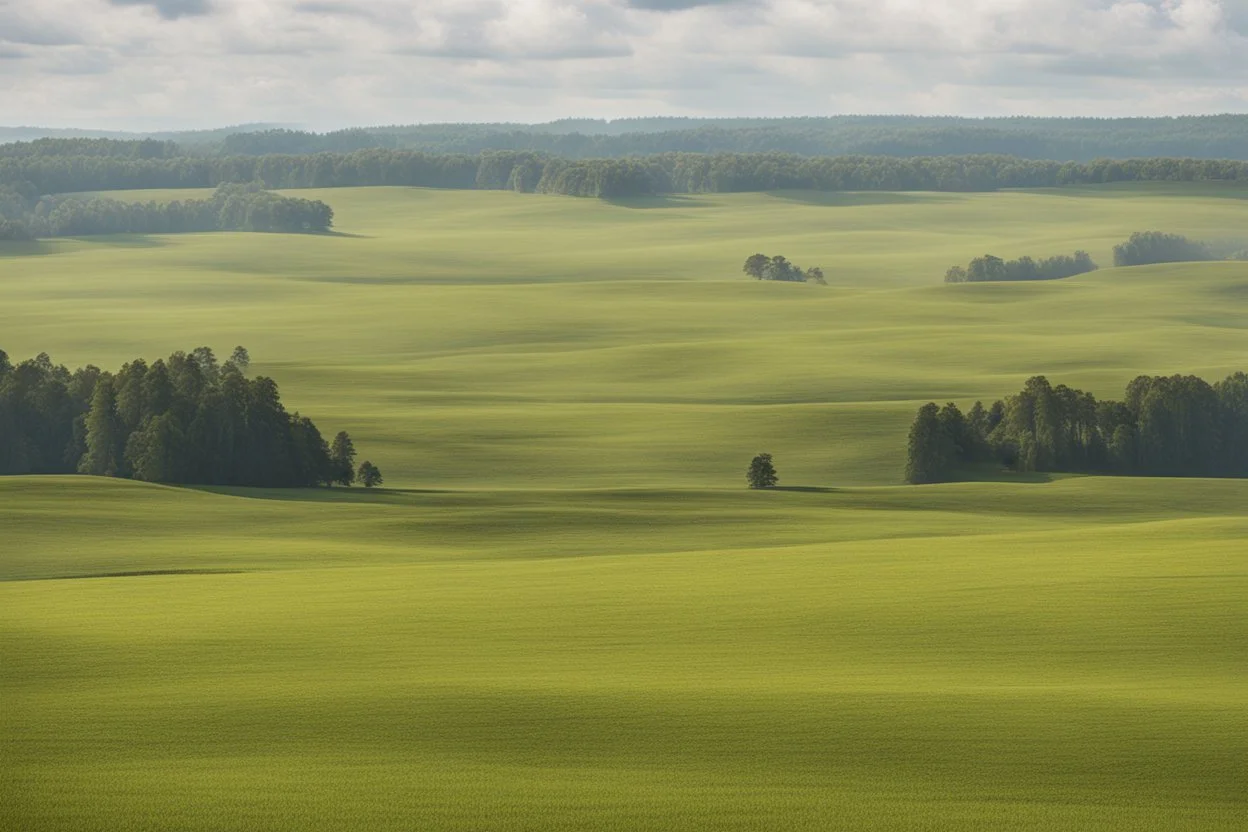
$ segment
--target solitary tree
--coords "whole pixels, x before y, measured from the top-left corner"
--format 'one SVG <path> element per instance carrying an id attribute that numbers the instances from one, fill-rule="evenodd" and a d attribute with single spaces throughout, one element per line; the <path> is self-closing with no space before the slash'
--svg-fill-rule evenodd
<path id="1" fill-rule="evenodd" d="M 747 472 L 747 481 L 750 488 L 757 489 L 770 488 L 776 486 L 778 482 L 778 476 L 770 454 L 764 453 L 756 456 L 752 461 Z"/>
<path id="2" fill-rule="evenodd" d="M 365 460 L 359 467 L 358 474 L 358 478 L 365 488 L 371 488 L 383 484 L 383 478 L 379 469 L 369 461 Z"/>
<path id="3" fill-rule="evenodd" d="M 356 453 L 351 439 L 346 431 L 341 431 L 335 436 L 330 449 L 330 459 L 334 474 L 332 481 L 341 485 L 348 486 L 352 485 L 356 478 L 354 464 Z"/>
<path id="4" fill-rule="evenodd" d="M 807 269 L 805 273 L 806 281 L 821 285 L 828 285 L 823 270 L 819 267 L 812 267 Z"/>

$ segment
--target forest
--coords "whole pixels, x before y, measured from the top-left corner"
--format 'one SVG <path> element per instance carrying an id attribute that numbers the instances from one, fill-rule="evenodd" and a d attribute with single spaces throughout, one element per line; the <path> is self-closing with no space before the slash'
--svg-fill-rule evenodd
<path id="1" fill-rule="evenodd" d="M 1248 375 L 1240 371 L 1213 385 L 1195 376 L 1139 377 L 1128 384 L 1123 399 L 1098 401 L 1090 393 L 1062 385 L 1054 387 L 1044 375 L 1030 378 L 1019 393 L 986 407 L 979 401 L 965 415 L 953 402 L 941 407 L 931 402 L 920 408 L 908 435 L 906 481 L 917 484 L 955 480 L 967 467 L 982 463 L 998 463 L 1019 472 L 1054 472 L 1185 477 L 1248 477 Z"/>
<path id="2" fill-rule="evenodd" d="M 348 186 L 412 186 L 459 189 L 502 189 L 611 199 L 680 193 L 757 192 L 777 189 L 982 192 L 1006 188 L 1030 188 L 1140 181 L 1248 181 L 1248 162 L 1183 158 L 1102 159 L 1086 163 L 1029 160 L 1011 156 L 989 155 L 910 157 L 849 155 L 812 157 L 781 153 L 668 153 L 637 158 L 577 160 L 531 152 L 488 152 L 475 155 L 380 149 L 298 155 L 141 157 L 131 143 L 121 143 L 115 156 L 100 152 L 99 140 L 47 140 L 39 153 L 0 153 L 0 184 L 24 192 L 47 194 L 133 189 L 213 188 L 222 183 L 260 182 L 272 189 L 320 188 Z M 76 153 L 77 145 L 84 145 L 91 153 Z"/>
<path id="3" fill-rule="evenodd" d="M 202 347 L 151 363 L 138 358 L 111 374 L 91 364 L 72 372 L 63 365 L 55 365 L 46 353 L 14 365 L 0 349 L 0 474 L 51 474 L 80 473 L 165 483 L 234 486 L 299 487 L 352 484 L 358 476 L 366 486 L 381 484 L 381 472 L 369 461 L 354 469 L 355 450 L 348 433 L 340 432 L 330 445 L 310 419 L 284 409 L 276 383 L 269 377 L 246 378 L 250 355 L 238 346 L 227 361 L 219 362 L 211 349 Z"/>
<path id="4" fill-rule="evenodd" d="M 99 197 L 69 196 L 38 196 L 34 189 L 0 185 L 0 239 L 23 240 L 36 238 L 104 234 L 240 231 L 303 233 L 324 233 L 332 226 L 333 210 L 323 201 L 286 197 L 265 190 L 261 183 L 221 184 L 210 199 L 176 200 L 168 203 L 148 202 L 129 202 Z"/>
<path id="5" fill-rule="evenodd" d="M 997 154 L 1024 158 L 1087 162 L 1095 159 L 1167 156 L 1248 160 L 1248 115 L 1223 115 L 1170 118 L 971 118 L 896 116 L 842 116 L 815 118 L 638 118 L 613 120 L 568 119 L 542 124 L 432 124 L 377 126 L 320 133 L 262 126 L 145 136 L 111 134 L 129 140 L 134 147 L 123 152 L 133 158 L 185 155 L 282 155 L 326 152 L 343 153 L 376 148 L 473 155 L 490 151 L 525 151 L 576 159 L 642 156 L 668 153 L 746 153 L 779 152 L 810 156 L 843 155 L 927 156 Z M 0 129 L 0 140 L 18 140 L 39 134 L 32 130 Z"/>

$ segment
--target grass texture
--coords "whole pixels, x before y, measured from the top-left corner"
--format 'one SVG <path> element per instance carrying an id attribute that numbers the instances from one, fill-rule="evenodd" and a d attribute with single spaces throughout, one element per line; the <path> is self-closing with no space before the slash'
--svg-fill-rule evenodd
<path id="1" fill-rule="evenodd" d="M 206 235 L 0 244 L 0 346 L 18 358 L 46 349 L 59 361 L 105 365 L 193 346 L 245 344 L 288 401 L 328 430 L 346 428 L 397 489 L 233 493 L 74 477 L 0 479 L 0 829 L 29 830 L 946 830 L 1233 830 L 1248 813 L 1248 482 L 1063 478 L 898 487 L 906 427 L 920 401 L 1000 397 L 1036 371 L 1111 396 L 1138 372 L 1229 373 L 1248 355 L 1248 263 L 1116 269 L 1050 284 L 942 286 L 944 268 L 983 253 L 1044 256 L 1086 248 L 1103 264 L 1113 243 L 1149 227 L 1217 240 L 1241 231 L 1245 191 L 1224 187 L 1138 187 L 993 194 L 721 195 L 621 204 L 497 193 L 350 188 L 313 194 L 336 207 L 340 236 Z M 737 270 L 756 249 L 826 269 L 831 287 L 757 285 Z M 774 452 L 786 491 L 748 493 L 742 477 L 751 454 Z"/>

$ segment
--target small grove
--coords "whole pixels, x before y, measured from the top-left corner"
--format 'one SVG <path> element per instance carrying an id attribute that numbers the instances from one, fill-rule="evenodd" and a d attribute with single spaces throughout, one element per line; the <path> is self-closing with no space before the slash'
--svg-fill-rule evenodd
<path id="1" fill-rule="evenodd" d="M 0 349 L 0 474 L 46 474 L 81 473 L 174 484 L 273 487 L 349 485 L 358 480 L 368 487 L 382 484 L 381 472 L 368 460 L 356 468 L 354 443 L 346 432 L 337 433 L 331 445 L 310 419 L 284 409 L 276 383 L 269 377 L 246 378 L 249 354 L 239 346 L 228 360 L 220 364 L 211 349 L 202 347 L 150 364 L 139 358 L 112 374 L 90 365 L 72 372 L 43 354 L 14 366 Z"/>
<path id="2" fill-rule="evenodd" d="M 966 266 L 953 266 L 946 272 L 945 282 L 952 283 L 1050 280 L 1070 277 L 1094 271 L 1099 268 L 1087 252 L 1078 251 L 1070 256 L 1061 255 L 1037 260 L 1027 256 L 1008 261 L 990 254 L 975 258 Z M 1248 248 L 1236 251 L 1224 246 L 1222 252 L 1208 244 L 1191 240 L 1181 235 L 1152 231 L 1133 233 L 1129 239 L 1114 247 L 1114 266 L 1122 267 L 1180 262 L 1196 262 L 1223 259 L 1248 261 Z"/>
<path id="3" fill-rule="evenodd" d="M 941 407 L 931 402 L 920 408 L 908 436 L 906 481 L 916 484 L 950 481 L 975 464 L 995 463 L 1020 472 L 1059 472 L 1188 477 L 1248 477 L 1248 375 L 1240 371 L 1213 385 L 1195 376 L 1138 377 L 1127 386 L 1123 400 L 1097 400 L 1089 393 L 1063 385 L 1053 386 L 1043 375 L 1030 378 L 1019 393 L 986 407 L 979 401 L 965 415 L 953 402 Z"/>

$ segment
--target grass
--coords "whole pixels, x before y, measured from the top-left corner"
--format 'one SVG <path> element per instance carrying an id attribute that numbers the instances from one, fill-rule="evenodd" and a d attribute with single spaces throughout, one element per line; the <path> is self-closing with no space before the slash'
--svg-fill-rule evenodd
<path id="1" fill-rule="evenodd" d="M 1117 269 L 1050 284 L 942 286 L 944 268 L 982 253 L 1042 256 L 1086 248 L 1100 261 L 1132 231 L 1156 228 L 1212 239 L 1234 235 L 1248 190 L 1208 186 L 1133 187 L 982 195 L 724 195 L 622 204 L 507 194 L 378 189 L 324 191 L 345 236 L 203 235 L 0 244 L 0 345 L 17 358 L 47 349 L 60 362 L 110 365 L 196 346 L 246 344 L 289 402 L 330 431 L 346 427 L 395 488 L 378 491 L 224 492 L 72 477 L 0 479 L 0 828 L 27 830 L 585 829 L 1239 829 L 1248 810 L 1247 482 L 1080 478 L 898 486 L 906 425 L 921 401 L 1001 397 L 1037 371 L 1112 396 L 1136 373 L 1195 372 L 1214 377 L 1241 368 L 1248 343 L 1248 263 Z M 825 267 L 832 287 L 760 285 L 739 276 L 739 261 L 757 249 Z M 740 487 L 750 455 L 774 452 L 786 491 L 751 493 Z"/>

